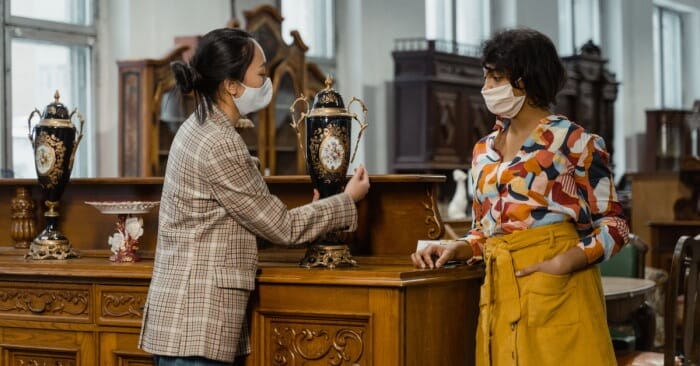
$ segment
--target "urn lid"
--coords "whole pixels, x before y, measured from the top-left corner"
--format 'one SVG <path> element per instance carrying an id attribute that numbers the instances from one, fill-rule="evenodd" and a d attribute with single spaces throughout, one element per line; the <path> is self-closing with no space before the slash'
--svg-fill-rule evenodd
<path id="1" fill-rule="evenodd" d="M 334 81 L 330 76 L 327 76 L 325 80 L 325 88 L 320 91 L 315 95 L 311 111 L 308 117 L 321 116 L 341 116 L 352 117 L 352 114 L 348 112 L 345 106 L 341 95 L 332 88 L 331 87 Z"/>
<path id="2" fill-rule="evenodd" d="M 60 95 L 57 89 L 54 95 L 54 102 L 47 105 L 42 115 L 43 119 L 66 120 L 70 120 L 70 113 L 65 105 L 60 102 L 59 103 Z"/>

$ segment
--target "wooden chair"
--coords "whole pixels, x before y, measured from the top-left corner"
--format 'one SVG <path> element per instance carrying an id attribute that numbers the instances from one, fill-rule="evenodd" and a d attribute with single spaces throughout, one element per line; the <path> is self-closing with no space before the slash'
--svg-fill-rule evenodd
<path id="1" fill-rule="evenodd" d="M 696 307 L 699 290 L 698 278 L 700 266 L 700 234 L 694 237 L 686 236 L 680 237 L 675 247 L 668 281 L 664 313 L 665 317 L 665 343 L 663 353 L 653 352 L 621 351 L 617 353 L 617 361 L 620 366 L 683 365 L 696 365 L 700 360 L 698 341 L 695 336 L 695 331 L 700 308 Z M 679 294 L 684 294 L 685 301 L 678 307 Z M 678 317 L 679 311 L 683 314 L 680 324 L 675 321 Z M 679 333 L 682 337 L 678 338 Z M 679 291 L 682 287 L 683 291 Z"/>

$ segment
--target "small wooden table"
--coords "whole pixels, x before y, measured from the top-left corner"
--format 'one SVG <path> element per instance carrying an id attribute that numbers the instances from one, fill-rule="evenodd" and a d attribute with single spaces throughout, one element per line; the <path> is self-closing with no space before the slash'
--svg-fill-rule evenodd
<path id="1" fill-rule="evenodd" d="M 653 289 L 656 283 L 651 280 L 636 278 L 602 276 L 602 282 L 606 305 L 608 322 L 615 322 L 615 323 L 627 321 L 632 313 L 644 302 L 645 295 Z"/>

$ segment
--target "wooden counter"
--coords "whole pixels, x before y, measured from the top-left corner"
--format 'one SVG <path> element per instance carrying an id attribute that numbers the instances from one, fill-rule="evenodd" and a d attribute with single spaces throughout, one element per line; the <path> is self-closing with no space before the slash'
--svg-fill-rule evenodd
<path id="1" fill-rule="evenodd" d="M 478 313 L 478 289 L 484 273 L 480 268 L 465 266 L 436 270 L 417 270 L 410 265 L 409 254 L 414 250 L 417 240 L 441 238 L 443 226 L 435 201 L 435 184 L 444 181 L 444 176 L 371 176 L 371 191 L 358 207 L 358 229 L 349 244 L 360 266 L 354 268 L 304 269 L 296 266 L 304 251 L 267 245 L 261 248 L 257 288 L 251 297 L 252 353 L 246 365 L 354 364 L 369 365 L 472 365 L 474 361 L 475 330 Z M 83 257 L 77 259 L 36 261 L 23 259 L 27 249 L 14 247 L 9 233 L 11 218 L 8 202 L 13 198 L 16 187 L 29 187 L 33 198 L 38 201 L 39 191 L 33 180 L 0 180 L 0 202 L 8 210 L 0 210 L 0 366 L 26 364 L 99 365 L 151 365 L 151 356 L 136 348 L 144 303 L 153 267 L 152 256 L 155 250 L 156 210 L 145 216 L 145 233 L 141 240 L 142 263 L 116 264 L 108 262 L 107 237 L 113 232 L 114 217 L 101 214 L 83 201 L 100 200 L 160 200 L 161 178 L 117 179 L 76 179 L 68 186 L 61 202 L 59 227 Z M 267 182 L 271 190 L 292 208 L 311 201 L 311 185 L 308 177 L 268 177 Z M 38 229 L 44 228 L 39 218 Z"/>
<path id="2" fill-rule="evenodd" d="M 363 264 L 363 257 L 358 257 L 359 267 L 335 269 L 304 269 L 290 263 L 262 263 L 259 271 L 257 289 L 251 297 L 252 353 L 246 365 L 297 365 L 312 361 L 330 364 L 331 360 L 346 359 L 338 365 L 428 365 L 473 365 L 475 333 L 478 310 L 478 289 L 483 273 L 480 268 L 465 266 L 436 270 L 418 270 L 406 265 L 383 265 Z M 142 313 L 153 263 L 113 264 L 103 259 L 87 258 L 58 261 L 30 261 L 17 256 L 0 256 L 0 365 L 38 364 L 99 365 L 151 364 L 151 356 L 136 348 Z"/>

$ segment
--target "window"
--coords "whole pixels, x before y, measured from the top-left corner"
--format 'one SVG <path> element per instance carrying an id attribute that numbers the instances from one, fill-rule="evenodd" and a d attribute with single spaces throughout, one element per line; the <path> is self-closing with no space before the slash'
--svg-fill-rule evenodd
<path id="1" fill-rule="evenodd" d="M 306 0 L 302 1 L 294 0 L 281 0 L 281 12 L 284 18 L 282 25 L 282 34 L 285 42 L 291 43 L 293 40 L 289 32 L 296 30 L 299 32 L 304 42 L 309 48 L 306 55 L 311 58 L 324 59 L 335 59 L 335 46 L 334 42 L 335 34 L 333 0 Z"/>
<path id="2" fill-rule="evenodd" d="M 426 0 L 425 4 L 426 8 L 426 38 L 434 40 L 443 40 L 467 45 L 476 46 L 480 45 L 489 33 L 490 22 L 489 10 L 490 2 L 487 0 Z"/>
<path id="3" fill-rule="evenodd" d="M 600 19 L 599 0 L 559 0 L 559 21 L 560 27 L 559 50 L 559 54 L 575 54 L 579 53 L 580 47 L 590 40 L 596 45 L 600 45 Z"/>
<path id="4" fill-rule="evenodd" d="M 653 39 L 655 78 L 655 95 L 656 103 L 659 108 L 682 108 L 682 54 L 681 50 L 682 38 L 681 30 L 682 26 L 681 13 L 663 7 L 655 6 L 653 12 Z"/>
<path id="5" fill-rule="evenodd" d="M 35 178 L 34 153 L 28 138 L 27 118 L 36 107 L 42 112 L 53 99 L 54 93 L 58 90 L 61 102 L 70 110 L 77 108 L 85 120 L 85 136 L 76 153 L 72 176 L 87 176 L 93 173 L 94 165 L 90 163 L 94 156 L 90 152 L 93 139 L 87 137 L 96 126 L 93 119 L 94 113 L 93 61 L 96 36 L 94 0 L 0 0 L 3 11 L 4 58 L 0 61 L 6 70 L 2 93 L 5 97 L 2 104 L 3 127 L 0 131 L 1 164 L 4 176 L 22 178 Z M 32 125 L 38 123 L 39 117 L 32 118 Z M 74 117 L 73 121 L 79 129 L 78 117 Z"/>

